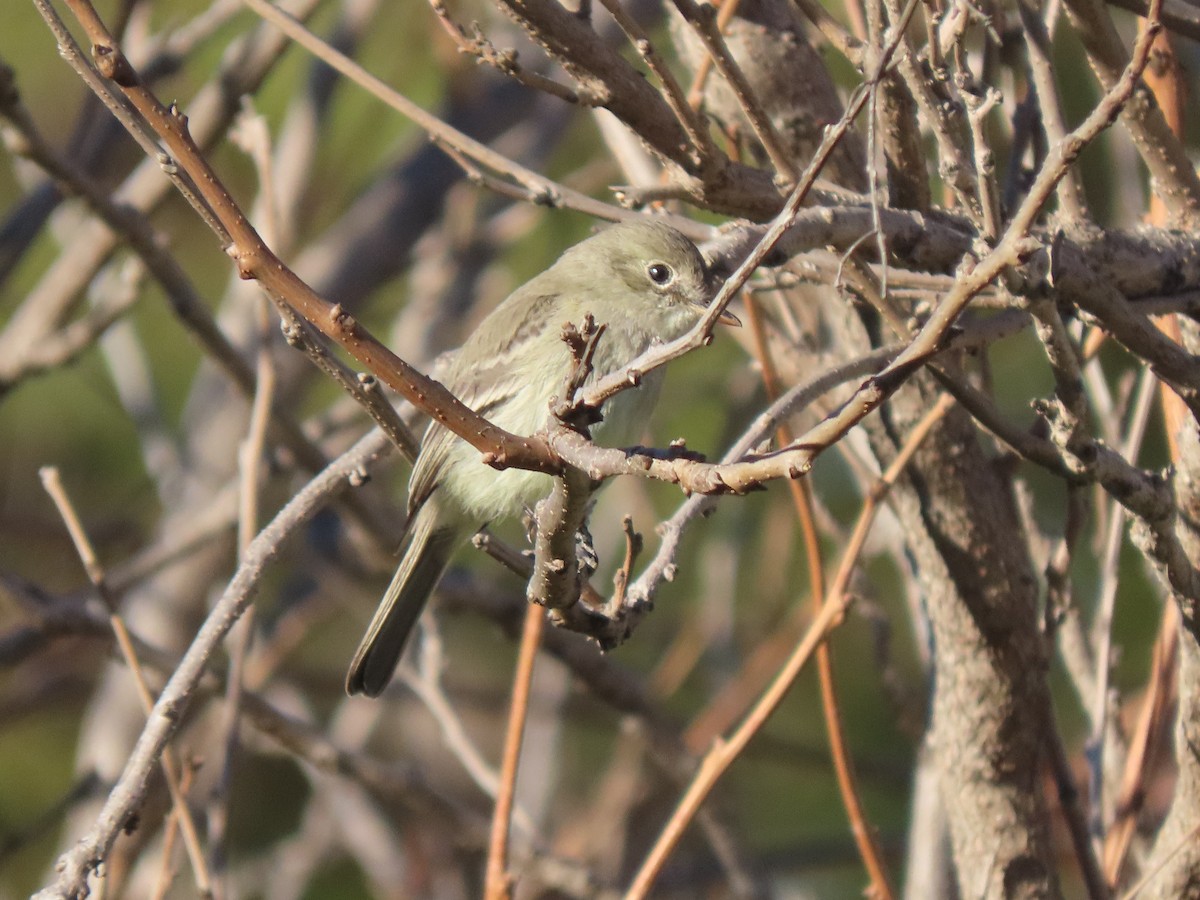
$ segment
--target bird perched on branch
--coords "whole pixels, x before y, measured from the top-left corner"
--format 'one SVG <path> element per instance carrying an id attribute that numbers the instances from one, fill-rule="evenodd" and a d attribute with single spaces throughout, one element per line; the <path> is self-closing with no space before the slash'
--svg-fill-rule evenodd
<path id="1" fill-rule="evenodd" d="M 552 266 L 517 289 L 484 319 L 451 360 L 443 381 L 464 403 L 501 428 L 518 435 L 532 435 L 547 423 L 550 402 L 559 394 L 577 362 L 563 338 L 563 325 L 582 323 L 589 314 L 604 329 L 593 351 L 591 380 L 619 371 L 653 344 L 681 337 L 700 319 L 714 292 L 714 281 L 695 245 L 675 228 L 647 219 L 617 224 L 569 248 Z M 412 629 L 457 548 L 488 521 L 517 516 L 550 492 L 551 478 L 546 474 L 516 469 L 497 471 L 482 463 L 480 452 L 435 420 L 427 429 L 408 485 L 408 518 L 397 570 L 352 661 L 346 683 L 347 692 L 378 696 L 390 681 Z M 650 372 L 639 386 L 622 392 L 604 403 L 597 432 L 615 443 L 637 435 L 656 400 L 662 369 Z"/>

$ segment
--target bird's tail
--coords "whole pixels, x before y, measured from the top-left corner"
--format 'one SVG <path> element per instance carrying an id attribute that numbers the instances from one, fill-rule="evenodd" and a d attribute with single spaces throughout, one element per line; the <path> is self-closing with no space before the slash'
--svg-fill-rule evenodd
<path id="1" fill-rule="evenodd" d="M 404 650 L 409 636 L 462 537 L 460 526 L 439 522 L 437 497 L 432 495 L 419 507 L 410 520 L 400 550 L 401 558 L 392 580 L 355 654 L 346 678 L 346 689 L 349 694 L 361 693 L 373 697 L 378 696 L 388 685 Z"/>

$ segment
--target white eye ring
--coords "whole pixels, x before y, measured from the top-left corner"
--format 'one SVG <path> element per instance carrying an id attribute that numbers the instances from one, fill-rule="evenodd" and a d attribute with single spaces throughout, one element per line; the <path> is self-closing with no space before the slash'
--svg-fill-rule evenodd
<path id="1" fill-rule="evenodd" d="M 665 287 L 672 283 L 675 279 L 675 273 L 671 266 L 661 262 L 654 262 L 647 266 L 647 274 L 653 283 L 660 287 Z"/>

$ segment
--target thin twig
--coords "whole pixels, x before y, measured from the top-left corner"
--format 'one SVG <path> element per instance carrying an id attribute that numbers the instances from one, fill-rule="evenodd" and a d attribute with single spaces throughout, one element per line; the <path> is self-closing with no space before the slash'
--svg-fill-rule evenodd
<path id="1" fill-rule="evenodd" d="M 1112 656 L 1113 622 L 1119 582 L 1119 553 L 1124 541 L 1126 516 L 1125 508 L 1113 502 L 1101 562 L 1099 595 L 1095 602 L 1091 639 L 1096 669 L 1094 677 L 1095 691 L 1090 704 L 1091 728 L 1087 744 L 1087 754 L 1091 768 L 1093 834 L 1104 834 L 1104 754 L 1108 729 L 1116 726 L 1110 719 L 1109 712 L 1111 705 L 1110 691 L 1111 675 L 1114 662 Z M 1130 460 L 1135 458 L 1143 442 L 1156 396 L 1155 379 L 1147 370 L 1142 376 L 1128 428 L 1127 437 L 1121 454 Z"/>
<path id="2" fill-rule="evenodd" d="M 375 431 L 357 443 L 297 493 L 253 541 L 231 582 L 215 605 L 160 694 L 116 784 L 112 788 L 91 829 L 58 859 L 54 885 L 38 893 L 40 899 L 86 897 L 89 874 L 106 859 L 117 837 L 145 796 L 149 774 L 182 721 L 182 716 L 206 668 L 207 661 L 249 603 L 267 564 L 278 554 L 283 540 L 350 484 L 350 475 L 360 472 L 378 457 L 387 440 Z"/>
<path id="3" fill-rule="evenodd" d="M 604 221 L 622 221 L 632 219 L 640 215 L 623 207 L 603 202 L 562 184 L 548 181 L 540 185 L 510 182 L 482 168 L 456 147 L 433 136 L 432 141 L 448 156 L 457 163 L 469 181 L 490 190 L 500 196 L 535 205 L 553 208 L 572 209 Z"/>
<path id="4" fill-rule="evenodd" d="M 63 486 L 57 467 L 45 467 L 38 471 L 44 488 L 54 502 L 67 529 L 87 575 L 105 605 L 114 637 L 133 678 L 135 688 L 144 711 L 148 716 L 155 707 L 155 699 L 151 693 L 128 630 L 108 587 L 105 571 L 77 514 Z M 213 897 L 212 883 L 197 829 L 181 785 L 179 764 L 170 748 L 163 745 L 159 760 L 192 867 L 198 892 L 203 897 Z"/>
<path id="5" fill-rule="evenodd" d="M 247 435 L 239 449 L 239 510 L 237 532 L 237 557 L 242 558 L 258 530 L 262 464 L 267 428 L 276 390 L 277 373 L 271 350 L 270 308 L 265 297 L 259 296 L 256 313 L 256 390 L 251 408 Z M 253 605 L 234 628 L 229 639 L 229 667 L 221 725 L 222 729 L 220 771 L 209 808 L 210 858 L 214 874 L 218 879 L 226 876 L 229 854 L 226 845 L 235 766 L 238 753 L 241 706 L 247 658 L 255 627 L 255 609 Z M 235 141 L 248 153 L 258 173 L 266 231 L 272 238 L 280 234 L 269 138 L 265 121 L 247 109 L 235 134 Z"/>
<path id="6" fill-rule="evenodd" d="M 695 777 L 636 874 L 626 894 L 626 900 L 640 900 L 647 896 L 662 867 L 717 781 L 732 764 L 777 708 L 816 649 L 842 620 L 851 598 L 847 588 L 882 500 L 927 435 L 953 404 L 953 398 L 943 397 L 913 429 L 890 466 L 880 478 L 862 510 L 819 612 L 790 658 L 744 721 L 728 739 L 717 739 L 703 760 Z"/>
<path id="7" fill-rule="evenodd" d="M 699 110 L 704 99 L 705 84 L 712 69 L 713 58 L 711 54 L 700 58 L 687 93 L 686 100 L 690 108 L 694 110 Z M 717 0 L 718 11 L 716 19 L 716 27 L 722 35 L 735 14 L 740 4 L 740 0 Z"/>
<path id="8" fill-rule="evenodd" d="M 279 260 L 263 241 L 191 138 L 186 117 L 177 107 L 165 108 L 139 78 L 88 0 L 66 0 L 92 41 L 93 55 L 107 77 L 118 86 L 172 154 L 172 166 L 189 173 L 199 195 L 196 207 L 210 211 L 217 219 L 215 230 L 244 278 L 258 280 L 272 297 L 282 300 L 424 412 L 438 419 L 488 456 L 486 460 L 498 465 L 519 464 L 540 471 L 555 471 L 559 464 L 542 441 L 512 435 L 493 425 L 458 400 L 444 386 L 422 374 L 394 354 L 339 305 L 327 302 Z M 61 23 L 46 0 L 34 0 L 46 20 Z M 258 11 L 268 17 L 284 15 L 273 7 Z M 261 0 L 246 0 L 257 5 Z"/>
<path id="9" fill-rule="evenodd" d="M 1174 225 L 1192 231 L 1200 214 L 1200 180 L 1182 143 L 1171 130 L 1157 105 L 1147 93 L 1122 106 L 1123 123 L 1151 177 L 1156 192 L 1167 206 Z M 1106 92 L 1111 93 L 1133 66 L 1140 73 L 1146 63 L 1134 63 L 1143 50 L 1147 53 L 1161 26 L 1163 0 L 1150 0 L 1144 13 L 1146 24 L 1136 43 L 1132 54 L 1128 55 L 1106 5 L 1098 0 L 1063 0 L 1092 68 Z"/>
<path id="10" fill-rule="evenodd" d="M 872 826 L 867 821 L 846 739 L 838 701 L 831 648 L 827 641 L 817 648 L 817 663 L 823 714 L 837 783 L 858 850 L 871 880 L 870 895 L 875 900 L 891 900 L 894 896 L 888 872 Z M 787 482 L 804 541 L 813 617 L 820 614 L 820 605 L 826 593 L 820 537 L 816 526 L 809 481 L 796 479 Z M 781 392 L 778 377 L 756 302 L 752 297 L 743 295 L 743 299 L 767 398 L 774 401 Z M 781 423 L 777 431 L 779 443 L 786 446 L 794 440 L 791 428 Z"/>
<path id="11" fill-rule="evenodd" d="M 1199 824 L 1181 837 L 1174 848 L 1168 853 L 1164 854 L 1157 860 L 1157 864 L 1140 878 L 1138 882 L 1122 895 L 1121 900 L 1132 900 L 1155 879 L 1171 860 L 1175 856 L 1190 845 L 1200 834 L 1200 826 Z"/>
<path id="12" fill-rule="evenodd" d="M 708 3 L 698 3 L 693 0 L 673 0 L 675 6 L 687 22 L 693 27 L 721 75 L 727 81 L 750 125 L 779 176 L 789 185 L 796 181 L 796 169 L 785 149 L 784 142 L 757 98 L 747 79 L 726 45 L 717 21 L 718 15 Z M 726 5 L 732 5 L 736 0 L 726 0 Z"/>
<path id="13" fill-rule="evenodd" d="M 534 195 L 550 198 L 570 196 L 577 201 L 584 196 L 532 170 L 520 165 L 447 124 L 422 108 L 311 32 L 295 19 L 265 0 L 241 0 L 251 9 L 317 58 L 403 115 L 428 133 L 439 146 L 454 148 L 458 153 L 491 171 L 505 174 Z"/>
<path id="14" fill-rule="evenodd" d="M 529 604 L 522 633 L 509 710 L 499 784 L 493 816 L 486 869 L 484 896 L 488 900 L 508 900 L 511 896 L 513 881 L 507 870 L 508 846 L 518 769 L 525 725 L 528 714 L 532 676 L 546 617 L 544 609 L 535 604 Z"/>
<path id="15" fill-rule="evenodd" d="M 457 760 L 471 780 L 487 797 L 497 798 L 501 789 L 500 773 L 492 766 L 471 736 L 464 722 L 447 693 L 442 678 L 445 666 L 440 633 L 427 616 L 423 629 L 419 669 L 401 664 L 398 674 L 403 683 L 412 690 L 438 725 L 442 740 L 449 753 Z M 533 821 L 520 806 L 514 808 L 511 818 L 522 834 L 533 834 Z"/>
<path id="16" fill-rule="evenodd" d="M 39 166 L 68 193 L 80 196 L 94 214 L 132 249 L 164 291 L 172 311 L 245 397 L 252 398 L 255 391 L 255 374 L 220 329 L 186 273 L 170 253 L 148 219 L 129 204 L 110 197 L 91 179 L 52 149 L 24 107 L 12 97 L 0 107 L 0 114 L 20 133 L 20 151 Z M 272 439 L 284 444 L 311 473 L 326 466 L 328 459 L 303 432 L 287 408 L 275 407 L 272 419 Z M 59 352 L 80 350 L 121 311 L 106 303 L 62 331 Z M 51 346 L 32 340 L 18 334 L 16 344 L 30 347 L 22 373 L 13 373 L 14 358 L 11 354 L 0 363 L 0 392 L 18 377 L 49 361 L 35 350 L 52 350 Z"/>
<path id="17" fill-rule="evenodd" d="M 526 86 L 543 92 L 572 104 L 579 103 L 580 99 L 576 91 L 538 72 L 529 70 L 519 64 L 516 50 L 499 51 L 481 31 L 476 22 L 474 35 L 469 35 L 465 29 L 452 19 L 443 0 L 430 0 L 430 5 L 443 29 L 461 53 L 474 57 Z"/>
<path id="18" fill-rule="evenodd" d="M 865 49 L 864 42 L 850 32 L 839 22 L 816 0 L 795 0 L 797 7 L 818 29 L 825 38 L 852 64 L 858 68 L 862 65 Z"/>
<path id="19" fill-rule="evenodd" d="M 1016 4 L 1025 40 L 1031 79 L 1041 114 L 1041 122 L 1051 143 L 1058 143 L 1066 136 L 1067 130 L 1053 70 L 1050 37 L 1039 9 L 1033 3 L 1023 0 Z M 1079 171 L 1072 166 L 1057 188 L 1061 214 L 1068 219 L 1078 221 L 1087 220 L 1088 212 Z"/>
<path id="20" fill-rule="evenodd" d="M 631 363 L 625 370 L 596 381 L 578 400 L 583 404 L 596 406 L 625 387 L 632 373 L 641 375 L 710 341 L 713 329 L 724 310 L 753 274 L 773 252 L 795 219 L 820 173 L 828 162 L 836 147 L 866 105 L 870 89 L 882 76 L 900 40 L 900 35 L 917 7 L 919 0 L 909 0 L 905 13 L 898 22 L 897 31 L 882 52 L 873 69 L 847 105 L 846 111 L 837 123 L 828 129 L 809 166 L 800 177 L 780 212 L 776 215 L 755 246 L 723 284 L 703 317 L 687 335 L 649 351 Z"/>
<path id="21" fill-rule="evenodd" d="M 1105 835 L 1103 850 L 1104 873 L 1109 885 L 1114 887 L 1120 884 L 1125 864 L 1136 833 L 1139 815 L 1145 804 L 1150 773 L 1163 747 L 1168 745 L 1171 722 L 1170 710 L 1173 684 L 1177 674 L 1178 631 L 1180 623 L 1178 607 L 1169 599 L 1164 608 L 1152 653 L 1148 683 L 1131 737 L 1120 784 L 1114 804 L 1115 816 Z"/>
<path id="22" fill-rule="evenodd" d="M 704 166 L 715 152 L 704 118 L 696 113 L 697 105 L 686 95 L 671 71 L 654 48 L 645 31 L 617 0 L 600 0 L 629 39 L 638 53 L 663 86 L 664 98 L 686 132 L 695 149 L 697 166 Z M 737 0 L 726 0 L 725 6 L 736 7 Z M 725 27 L 718 15 L 718 27 Z"/>

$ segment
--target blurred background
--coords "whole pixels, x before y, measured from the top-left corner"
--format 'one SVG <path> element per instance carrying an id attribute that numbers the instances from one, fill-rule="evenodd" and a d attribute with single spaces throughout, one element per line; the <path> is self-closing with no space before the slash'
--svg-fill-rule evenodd
<path id="1" fill-rule="evenodd" d="M 217 240 L 67 66 L 33 4 L 9 3 L 0 14 L 0 58 L 7 80 L 0 193 L 0 348 L 28 348 L 0 364 L 0 896 L 20 897 L 49 882 L 53 860 L 89 826 L 145 721 L 97 600 L 38 470 L 56 466 L 158 688 L 233 575 L 238 561 L 239 461 L 249 433 L 256 371 L 272 369 L 275 405 L 293 432 L 272 431 L 258 465 L 256 528 L 265 524 L 313 475 L 316 460 L 335 459 L 373 426 L 361 408 L 282 340 L 277 318 L 253 283 L 240 282 Z M 401 530 L 408 465 L 393 453 L 286 539 L 257 586 L 249 647 L 233 635 L 172 744 L 222 897 L 477 897 L 524 604 L 520 579 L 474 548 L 459 554 L 397 682 L 379 702 L 343 696 L 345 666 L 388 580 Z M 472 181 L 420 128 L 292 45 L 237 2 L 109 2 L 96 7 L 161 100 L 179 102 L 208 158 L 278 254 L 326 297 L 341 303 L 405 359 L 426 370 L 511 290 L 601 223 L 577 209 L 550 209 Z M 758 647 L 798 631 L 810 595 L 804 548 L 786 483 L 722 500 L 685 532 L 675 571 L 631 640 L 608 655 L 562 631 L 539 657 L 520 777 L 512 864 L 521 896 L 592 896 L 624 886 L 683 792 L 689 762 L 741 715 L 706 717 L 729 684 L 741 684 L 740 711 L 760 688 L 738 677 Z M 655 896 L 853 897 L 867 882 L 832 770 L 816 674 L 810 669 L 723 780 L 657 881 Z M 613 185 L 655 186 L 658 161 L 609 115 L 532 90 L 459 51 L 426 4 L 348 0 L 306 4 L 307 26 L 426 110 L 530 169 L 614 206 Z M 867 818 L 898 885 L 908 872 L 931 687 L 929 633 L 901 522 L 884 507 L 851 586 L 855 604 L 831 642 L 840 713 Z M 746 327 L 675 363 L 643 443 L 659 447 L 676 438 L 717 459 L 769 403 L 753 331 Z M 820 250 L 795 261 L 796 281 L 779 291 L 779 270 L 761 273 L 754 289 L 773 334 L 798 348 L 777 364 L 786 388 L 827 364 L 837 334 L 812 311 L 814 291 L 829 290 L 839 255 Z M 144 807 L 105 867 L 111 896 L 195 896 L 197 889 L 158 773 Z M 1124 545 L 1112 634 L 1117 695 L 1136 699 L 1147 677 L 1162 595 L 1138 551 Z M 834 567 L 875 475 L 865 437 L 853 435 L 818 461 L 809 479 L 825 564 Z M 623 515 L 657 548 L 656 526 L 684 500 L 676 487 L 625 477 L 605 490 L 590 521 L 602 564 L 593 582 L 604 594 L 624 553 Z M 32 126 L 51 151 L 119 205 L 139 209 L 180 276 L 173 290 L 26 152 Z M 1146 181 L 1125 134 L 1113 130 L 1086 152 L 1078 168 L 1094 220 L 1114 229 L 1138 224 L 1147 208 Z M 1028 328 L 972 358 L 1001 411 L 1024 429 L 1035 421 L 1030 402 L 1055 390 L 1040 344 Z M 991 29 L 974 23 L 962 45 L 976 55 L 999 34 L 991 83 L 1004 94 L 990 127 L 999 179 L 1019 196 L 1031 166 L 1013 150 L 1013 112 L 1022 90 L 1003 54 L 1016 20 L 997 13 Z M 448 12 L 533 71 L 569 82 L 493 5 L 463 1 Z M 1056 29 L 1053 65 L 1068 123 L 1078 122 L 1100 96 L 1073 28 Z M 1048 534 L 1062 533 L 1068 492 L 1058 477 L 1009 458 L 1028 514 Z M 1062 737 L 1079 775 L 1089 717 L 1060 661 L 1048 673 Z M 1104 512 L 1088 524 L 1069 571 L 1077 597 L 1092 598 L 1103 588 Z M 1112 415 L 1123 418 L 1141 363 L 1110 343 L 1098 355 Z M 662 4 L 628 6 L 685 86 L 690 78 Z M 853 66 L 809 26 L 808 32 L 839 103 L 860 79 Z M 1134 463 L 1155 471 L 1170 460 L 1157 412 Z M 222 686 L 235 657 L 248 695 L 239 725 L 230 724 Z M 1083 895 L 1056 812 L 1050 811 L 1065 894 Z M 641 64 L 610 18 L 597 7 L 592 25 L 621 56 Z M 666 210 L 708 225 L 734 221 L 729 213 L 668 201 Z M 207 317 L 250 377 L 248 390 L 214 349 Z M 1161 820 L 1171 781 L 1149 781 L 1148 821 Z M 834 394 L 794 420 L 797 434 L 838 405 Z M 1132 40 L 1134 17 L 1114 10 L 1122 35 Z M 496 533 L 523 548 L 517 522 Z M 946 191 L 932 164 L 927 179 L 936 198 Z M 713 134 L 740 152 L 714 119 Z"/>

